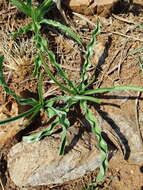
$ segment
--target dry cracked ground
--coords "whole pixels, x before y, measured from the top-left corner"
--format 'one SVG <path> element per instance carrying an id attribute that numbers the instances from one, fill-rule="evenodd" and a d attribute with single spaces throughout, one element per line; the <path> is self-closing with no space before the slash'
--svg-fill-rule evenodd
<path id="1" fill-rule="evenodd" d="M 31 144 L 21 142 L 22 136 L 38 131 L 47 126 L 48 119 L 42 112 L 31 124 L 27 125 L 27 119 L 21 119 L 9 124 L 0 127 L 0 190 L 80 190 L 87 187 L 87 184 L 95 180 L 98 172 L 96 168 L 100 165 L 99 152 L 96 147 L 96 139 L 90 132 L 84 131 L 83 127 L 87 124 L 77 109 L 71 111 L 70 117 L 71 125 L 71 129 L 69 132 L 68 143 L 72 142 L 69 148 L 66 155 L 61 158 L 57 155 L 57 151 L 59 142 L 59 133 L 45 139 L 39 142 Z M 143 0 L 133 0 L 133 2 L 122 1 L 122 3 L 117 0 L 113 1 L 96 0 L 74 1 L 65 1 L 63 6 L 69 26 L 80 35 L 86 45 L 91 37 L 91 33 L 95 26 L 98 18 L 103 28 L 97 38 L 97 43 L 94 48 L 94 54 L 92 58 L 92 66 L 90 72 L 96 74 L 96 79 L 94 84 L 94 88 L 124 85 L 138 86 L 143 87 Z M 103 130 L 103 135 L 108 145 L 109 151 L 109 166 L 105 180 L 91 189 L 102 190 L 143 190 L 143 93 L 127 91 L 107 93 L 101 96 L 102 102 L 99 107 L 92 105 L 92 109 L 99 122 Z M 0 54 L 5 56 L 4 65 L 4 73 L 7 84 L 18 94 L 24 97 L 37 96 L 37 83 L 36 79 L 31 77 L 33 67 L 33 60 L 36 52 L 31 34 L 29 33 L 15 39 L 10 38 L 9 34 L 16 31 L 31 20 L 18 11 L 9 1 L 0 0 Z M 69 78 L 75 82 L 79 80 L 80 67 L 83 62 L 83 58 L 84 50 L 73 41 L 57 30 L 43 27 L 42 30 L 43 35 L 49 40 L 49 48 L 54 51 L 61 66 L 68 74 Z M 5 93 L 2 87 L 0 87 L 0 119 L 3 119 L 14 116 L 28 108 L 20 107 L 13 98 Z M 56 95 L 61 95 L 60 89 L 54 84 L 50 82 L 48 76 L 45 76 L 43 84 L 43 93 L 45 97 Z M 55 6 L 47 16 L 60 22 L 65 23 L 64 17 L 59 12 Z M 52 72 L 56 74 L 53 67 L 51 67 Z"/>

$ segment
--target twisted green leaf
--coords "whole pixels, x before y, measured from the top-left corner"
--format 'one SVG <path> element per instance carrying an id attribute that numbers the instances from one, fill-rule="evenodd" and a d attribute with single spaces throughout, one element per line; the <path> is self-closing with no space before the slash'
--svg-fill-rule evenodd
<path id="1" fill-rule="evenodd" d="M 69 128 L 70 124 L 68 119 L 67 118 L 67 113 L 64 111 L 62 111 L 52 107 L 49 107 L 48 114 L 51 110 L 52 111 L 52 115 L 55 115 L 57 116 L 54 122 L 52 122 L 50 126 L 47 128 L 33 135 L 29 136 L 27 136 L 23 137 L 23 141 L 28 142 L 34 142 L 38 141 L 45 136 L 51 135 L 54 131 L 54 128 L 59 125 L 60 126 L 62 127 L 61 142 L 59 150 L 59 154 L 62 155 L 64 154 L 65 145 L 66 143 L 67 129 Z M 54 114 L 53 113 L 54 111 Z"/>
<path id="2" fill-rule="evenodd" d="M 44 74 L 40 73 L 38 81 L 38 92 L 39 98 L 39 102 L 42 107 L 44 106 L 44 100 L 42 91 L 43 87 L 42 89 L 43 86 L 42 85 L 43 79 L 43 75 Z"/>
<path id="3" fill-rule="evenodd" d="M 58 118 L 58 125 L 62 127 L 61 142 L 59 150 L 59 154 L 62 155 L 64 154 L 65 145 L 66 143 L 67 131 L 70 125 L 70 123 L 67 117 L 67 115 L 66 111 L 57 109 L 57 108 L 50 107 L 52 111 L 53 110 L 55 112 L 55 116 L 56 114 Z"/>
<path id="4" fill-rule="evenodd" d="M 53 20 L 47 19 L 42 19 L 42 21 L 40 23 L 48 24 L 49 25 L 57 28 L 65 32 L 67 36 L 68 35 L 71 37 L 80 44 L 82 45 L 82 41 L 79 35 L 77 34 L 71 29 L 65 25 L 62 24 Z"/>
<path id="5" fill-rule="evenodd" d="M 106 170 L 108 167 L 108 150 L 107 145 L 103 138 L 101 134 L 101 129 L 98 125 L 98 123 L 91 110 L 88 108 L 87 103 L 86 101 L 82 101 L 81 100 L 80 105 L 83 111 L 88 122 L 90 123 L 92 131 L 97 137 L 98 141 L 98 145 L 99 149 L 101 152 L 101 157 L 102 165 L 100 166 L 100 170 L 98 175 L 96 179 L 95 185 L 104 179 L 106 171 Z"/>
<path id="6" fill-rule="evenodd" d="M 74 94 L 76 93 L 72 90 L 70 90 L 70 89 L 66 87 L 57 80 L 50 70 L 49 65 L 44 63 L 43 61 L 43 63 L 44 67 L 50 78 L 64 91 L 69 93 L 70 94 Z M 53 61 L 53 57 L 51 55 L 53 54 L 49 54 L 50 63 L 51 62 Z"/>
<path id="7" fill-rule="evenodd" d="M 25 142 L 36 142 L 42 139 L 43 137 L 51 135 L 54 131 L 54 129 L 59 123 L 59 121 L 57 117 L 56 120 L 53 122 L 52 122 L 50 126 L 45 129 L 43 129 L 43 130 L 39 132 L 34 134 L 35 135 L 25 136 L 21 139 Z"/>
<path id="8" fill-rule="evenodd" d="M 76 94 L 77 92 L 78 94 L 77 89 L 71 80 L 69 80 L 66 72 L 64 72 L 60 66 L 56 61 L 56 59 L 54 53 L 51 51 L 49 51 L 47 50 L 48 55 L 50 60 L 51 60 L 51 64 L 53 64 L 57 70 L 58 73 L 60 77 L 64 79 L 64 81 L 66 81 L 68 85 L 69 88 L 70 86 L 73 90 L 73 94 L 74 92 Z"/>
<path id="9" fill-rule="evenodd" d="M 100 25 L 98 21 L 97 24 L 97 25 L 95 29 L 92 33 L 92 37 L 91 40 L 87 45 L 86 49 L 85 62 L 84 62 L 81 74 L 81 82 L 78 88 L 81 90 L 79 91 L 84 91 L 85 87 L 86 89 L 88 85 L 85 84 L 87 81 L 89 77 L 88 71 L 91 66 L 91 60 L 90 60 L 93 55 L 93 48 L 97 41 L 96 42 L 96 37 L 100 32 Z"/>
<path id="10" fill-rule="evenodd" d="M 39 56 L 37 54 L 37 56 L 34 60 L 35 65 L 34 68 L 32 75 L 35 77 L 38 76 L 40 67 L 41 67 L 42 63 L 42 62 Z"/>
<path id="11" fill-rule="evenodd" d="M 65 111 L 63 115 L 62 113 L 62 115 L 59 119 L 59 124 L 62 128 L 61 141 L 59 151 L 59 155 L 63 155 L 64 153 L 64 151 L 66 143 L 67 135 L 67 131 L 70 125 L 70 123 L 68 119 L 67 118 L 67 114 Z"/>

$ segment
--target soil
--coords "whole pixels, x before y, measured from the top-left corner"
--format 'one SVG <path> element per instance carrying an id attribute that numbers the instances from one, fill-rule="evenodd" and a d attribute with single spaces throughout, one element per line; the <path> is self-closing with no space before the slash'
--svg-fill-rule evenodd
<path id="1" fill-rule="evenodd" d="M 106 18 L 98 16 L 102 27 L 102 32 L 98 37 L 98 41 L 104 49 L 102 61 L 94 59 L 91 72 L 94 70 L 96 77 L 94 88 L 101 87 L 109 87 L 115 85 L 122 85 L 143 86 L 143 52 L 139 48 L 143 48 L 143 4 L 142 0 L 135 0 L 133 4 L 128 10 L 121 10 L 117 9 L 114 13 Z M 30 20 L 16 10 L 17 9 L 6 1 L 1 5 L 0 18 L 0 53 L 5 55 L 4 71 L 6 80 L 8 84 L 17 94 L 21 94 L 24 96 L 36 96 L 37 92 L 37 81 L 31 75 L 33 68 L 33 61 L 35 53 L 35 49 L 33 47 L 32 37 L 30 33 L 24 35 L 16 39 L 9 38 L 8 34 L 12 32 L 17 31 L 19 27 L 25 25 Z M 45 187 L 25 188 L 21 189 L 15 186 L 13 182 L 10 179 L 7 167 L 7 155 L 11 146 L 20 141 L 22 136 L 37 128 L 46 121 L 46 118 L 41 114 L 38 119 L 38 123 L 34 121 L 29 127 L 21 131 L 20 127 L 8 133 L 6 141 L 3 142 L 0 154 L 0 190 L 46 190 L 50 189 L 73 190 L 80 190 L 96 178 L 97 171 L 88 174 L 82 178 L 57 187 Z M 117 147 L 117 151 L 109 163 L 109 168 L 107 172 L 105 180 L 94 189 L 111 190 L 143 190 L 143 163 L 135 164 L 125 160 L 121 151 Z M 42 32 L 49 41 L 49 48 L 53 50 L 57 57 L 58 62 L 60 63 L 62 67 L 68 74 L 69 78 L 75 82 L 79 81 L 80 67 L 83 61 L 84 48 L 80 47 L 72 40 L 66 37 L 61 33 L 54 29 L 47 31 L 47 29 L 43 27 Z M 137 121 L 137 113 L 143 113 L 143 101 L 141 101 L 143 97 L 142 93 L 127 91 L 128 97 L 122 100 L 111 97 L 104 97 L 100 108 L 105 112 L 115 112 L 115 107 L 119 107 L 120 112 Z M 93 26 L 83 18 L 80 18 L 74 15 L 68 16 L 69 22 L 73 30 L 77 31 L 80 35 L 85 43 L 89 41 L 91 32 L 97 20 L 97 15 L 87 16 L 85 17 L 92 22 Z M 6 111 L 4 112 L 12 116 L 10 105 L 18 106 L 13 98 L 5 94 L 4 90 L 0 86 L 0 109 L 5 106 Z M 60 90 L 53 84 L 49 82 L 49 78 L 45 75 L 43 93 L 47 96 L 61 94 Z M 61 22 L 64 22 L 57 12 L 55 15 L 55 9 L 49 16 Z M 4 130 L 9 132 L 9 128 L 5 126 Z M 52 67 L 53 73 L 57 74 Z M 140 128 L 142 136 L 143 130 L 141 129 Z M 17 135 L 17 130 L 20 131 Z"/>

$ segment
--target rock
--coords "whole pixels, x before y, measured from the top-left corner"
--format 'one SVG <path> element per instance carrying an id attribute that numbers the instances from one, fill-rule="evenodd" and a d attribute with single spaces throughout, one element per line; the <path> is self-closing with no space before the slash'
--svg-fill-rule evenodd
<path id="1" fill-rule="evenodd" d="M 120 142 L 122 149 L 124 152 L 124 158 L 130 162 L 135 164 L 141 162 L 143 162 L 143 143 L 140 135 L 138 129 L 137 125 L 135 121 L 135 120 L 129 118 L 119 112 L 117 114 L 113 112 L 106 115 L 107 114 L 103 113 L 104 115 L 102 119 L 100 116 L 99 121 L 100 119 L 100 124 L 104 130 L 107 135 L 109 134 L 109 137 L 111 140 L 110 136 L 110 132 L 115 135 L 114 138 L 116 138 L 118 142 Z M 141 126 L 142 129 L 143 126 Z M 142 123 L 140 124 L 142 125 Z"/>
<path id="2" fill-rule="evenodd" d="M 79 178 L 88 172 L 92 171 L 99 167 L 101 163 L 100 158 L 100 153 L 97 149 L 95 145 L 96 145 L 96 140 L 95 135 L 86 132 L 82 133 L 78 128 L 74 128 L 70 127 L 68 134 L 68 145 L 71 144 L 66 149 L 67 153 L 63 156 L 59 156 L 58 152 L 60 140 L 60 134 L 55 134 L 51 136 L 46 137 L 42 140 L 38 142 L 32 143 L 21 142 L 12 147 L 8 156 L 8 167 L 11 179 L 17 186 L 22 187 L 34 186 L 43 185 L 57 184 L 61 184 L 65 182 Z"/>
<path id="3" fill-rule="evenodd" d="M 133 0 L 133 3 L 139 5 L 143 5 L 143 1 L 141 0 Z"/>
<path id="4" fill-rule="evenodd" d="M 2 5 L 5 1 L 4 0 L 0 0 L 0 5 Z"/>
<path id="5" fill-rule="evenodd" d="M 81 0 L 83 1 L 79 0 L 66 0 L 62 2 L 64 3 L 64 4 L 73 11 L 79 13 L 87 15 L 93 15 L 95 13 L 99 14 L 103 16 L 105 16 L 109 13 L 112 8 L 113 6 L 114 8 L 115 3 L 119 2 L 121 0 Z"/>

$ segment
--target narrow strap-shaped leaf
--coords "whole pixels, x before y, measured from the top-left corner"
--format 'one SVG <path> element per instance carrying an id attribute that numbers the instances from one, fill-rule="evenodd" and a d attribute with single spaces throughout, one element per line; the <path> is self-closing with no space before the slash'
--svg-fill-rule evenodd
<path id="1" fill-rule="evenodd" d="M 68 119 L 67 118 L 67 114 L 65 111 L 64 113 L 60 119 L 59 120 L 59 124 L 62 128 L 61 141 L 59 152 L 59 155 L 64 155 L 64 152 L 66 143 L 67 135 L 67 131 L 70 125 L 70 123 Z"/>
<path id="2" fill-rule="evenodd" d="M 35 26 L 33 28 L 33 30 L 36 34 L 37 32 L 38 31 L 39 33 L 39 28 L 38 30 L 37 31 L 36 27 L 38 28 L 40 27 L 39 21 L 42 19 L 39 17 L 39 12 L 40 12 L 39 8 L 35 7 L 32 6 L 31 8 L 31 12 L 32 24 L 35 25 L 37 25 L 35 28 Z"/>
<path id="3" fill-rule="evenodd" d="M 44 74 L 40 73 L 38 81 L 38 88 L 39 102 L 42 107 L 44 104 L 44 100 L 42 90 L 43 89 L 42 86 L 43 79 L 43 75 Z"/>
<path id="4" fill-rule="evenodd" d="M 32 30 L 32 28 L 31 23 L 32 25 L 31 21 L 27 26 L 22 27 L 21 26 L 17 32 L 10 34 L 10 37 L 15 38 L 20 35 L 24 33 L 26 33 L 31 30 Z"/>
<path id="5" fill-rule="evenodd" d="M 49 101 L 54 102 L 62 101 L 68 103 L 69 100 L 70 102 L 71 100 L 72 104 L 70 104 L 70 106 L 78 102 L 78 101 L 85 100 L 97 103 L 100 103 L 100 99 L 89 96 L 75 95 L 77 96 L 59 96 L 49 99 L 51 100 L 45 101 L 44 105 L 45 103 L 45 108 L 49 107 Z"/>
<path id="6" fill-rule="evenodd" d="M 35 65 L 34 69 L 33 74 L 34 77 L 38 77 L 39 71 L 43 61 L 43 52 L 47 50 L 48 48 L 48 44 L 46 40 L 42 38 L 43 37 L 39 34 L 40 28 L 40 24 L 39 26 L 36 22 L 34 25 L 33 23 L 34 31 L 35 33 L 36 31 L 34 38 L 35 43 L 36 41 L 36 48 L 38 49 L 37 54 L 37 55 L 34 61 Z"/>
<path id="7" fill-rule="evenodd" d="M 41 106 L 39 105 L 37 105 L 35 106 L 29 110 L 14 117 L 13 117 L 3 120 L 0 121 L 0 125 L 12 122 L 19 119 L 23 117 L 26 117 L 33 114 L 33 112 L 34 112 L 41 109 Z"/>
<path id="8" fill-rule="evenodd" d="M 66 72 L 64 72 L 60 66 L 56 61 L 56 59 L 54 53 L 52 51 L 48 51 L 48 54 L 52 64 L 54 65 L 57 70 L 58 73 L 61 78 L 62 78 L 67 82 L 68 86 L 72 88 L 75 92 L 75 95 L 77 92 L 78 94 L 77 89 L 71 80 L 69 80 Z"/>
<path id="9" fill-rule="evenodd" d="M 54 122 L 52 122 L 50 126 L 45 129 L 44 129 L 41 131 L 35 134 L 28 136 L 24 136 L 22 140 L 25 142 L 36 142 L 40 140 L 44 137 L 50 135 L 54 132 L 54 128 L 59 124 L 59 120 L 56 118 Z"/>
<path id="10" fill-rule="evenodd" d="M 71 94 L 75 94 L 75 92 L 74 91 L 69 89 L 69 88 L 66 87 L 57 80 L 54 76 L 50 70 L 49 66 L 48 65 L 48 64 L 43 63 L 44 66 L 46 71 L 51 79 L 59 86 L 62 90 Z M 52 61 L 50 57 L 49 56 L 50 61 Z"/>
<path id="11" fill-rule="evenodd" d="M 41 14 L 38 15 L 40 18 L 44 16 L 45 14 L 46 13 L 50 10 L 54 2 L 52 1 L 54 0 L 44 0 L 40 5 L 38 8 L 40 11 L 39 13 Z"/>
<path id="12" fill-rule="evenodd" d="M 39 23 L 44 23 L 57 28 L 60 29 L 60 30 L 65 32 L 66 34 L 67 35 L 74 39 L 75 41 L 82 45 L 82 41 L 79 35 L 74 32 L 73 30 L 66 26 L 56 21 L 55 21 L 48 19 L 41 19 L 43 20 Z"/>
<path id="13" fill-rule="evenodd" d="M 12 96 L 16 99 L 16 101 L 22 105 L 33 105 L 33 106 L 37 104 L 37 101 L 36 100 L 32 98 L 28 98 L 26 99 L 22 98 L 14 93 L 8 86 L 5 82 L 5 80 L 3 74 L 3 64 L 4 56 L 0 56 L 0 86 L 1 86 L 5 89 L 6 93 Z"/>
<path id="14" fill-rule="evenodd" d="M 112 91 L 117 91 L 130 90 L 143 92 L 143 88 L 139 87 L 131 86 L 113 86 L 115 87 L 103 88 L 95 89 L 91 90 L 87 90 L 84 92 L 82 93 L 85 95 L 90 95 L 98 93 L 104 93 Z"/>
<path id="15" fill-rule="evenodd" d="M 4 56 L 2 54 L 0 57 L 0 65 L 2 65 L 4 60 Z M 0 69 L 2 69 L 1 67 Z"/>
<path id="16" fill-rule="evenodd" d="M 34 41 L 36 42 L 36 48 L 42 50 L 37 53 L 42 53 L 47 51 L 48 47 L 48 44 L 46 40 L 40 35 L 38 30 L 40 30 L 40 25 L 37 25 L 36 23 L 36 28 L 37 32 L 34 37 Z"/>
<path id="17" fill-rule="evenodd" d="M 51 100 L 45 101 L 44 106 L 47 112 L 49 118 L 50 118 L 56 115 L 57 113 L 52 109 L 50 108 L 53 107 L 53 104 L 59 101 L 65 102 L 66 103 L 64 107 L 63 108 L 64 111 L 66 111 L 66 114 L 68 112 L 70 107 L 75 104 L 80 100 L 78 99 L 74 99 L 74 96 L 59 96 L 55 97 L 50 99 Z"/>
<path id="18" fill-rule="evenodd" d="M 49 5 L 54 1 L 52 0 L 45 0 L 40 4 L 39 9 L 41 9 L 47 7 L 51 6 Z"/>
<path id="19" fill-rule="evenodd" d="M 28 16 L 32 17 L 31 16 L 31 7 L 27 5 L 23 2 L 21 1 L 23 0 L 11 0 L 12 4 L 14 4 L 17 8 L 18 9 L 24 13 Z"/>
<path id="20" fill-rule="evenodd" d="M 51 106 L 51 101 L 53 106 L 53 102 L 57 102 L 57 101 L 63 101 L 63 102 L 67 102 L 69 99 L 72 98 L 72 96 L 57 96 L 53 98 L 50 98 L 50 100 L 45 101 L 45 107 Z M 73 97 L 75 97 L 73 96 Z"/>
<path id="21" fill-rule="evenodd" d="M 42 64 L 41 60 L 39 56 L 37 56 L 34 61 L 35 64 L 34 69 L 32 74 L 34 77 L 38 76 L 39 72 L 39 70 Z"/>
<path id="22" fill-rule="evenodd" d="M 96 43 L 96 37 L 100 32 L 100 25 L 98 21 L 95 29 L 92 33 L 92 37 L 90 42 L 87 45 L 86 50 L 85 61 L 83 65 L 83 67 L 81 73 L 81 82 L 78 88 L 79 88 L 81 92 L 83 90 L 88 86 L 85 83 L 88 79 L 89 78 L 88 71 L 91 65 L 91 60 L 90 60 L 93 55 L 93 48 Z"/>
<path id="23" fill-rule="evenodd" d="M 37 44 L 37 48 L 38 48 L 42 51 L 39 51 L 37 58 L 35 60 L 35 68 L 33 74 L 35 76 L 37 75 L 40 67 L 42 63 L 45 65 L 43 60 L 42 53 L 43 52 L 45 51 L 47 53 L 51 64 L 54 65 L 58 72 L 58 73 L 62 79 L 63 79 L 67 82 L 68 86 L 72 88 L 74 90 L 70 90 L 70 89 L 65 87 L 60 83 L 58 82 L 51 72 L 50 71 L 49 67 L 46 68 L 48 73 L 51 79 L 52 76 L 52 80 L 59 85 L 60 84 L 60 88 L 61 86 L 65 88 L 63 89 L 68 89 L 68 92 L 72 93 L 70 94 L 74 94 L 78 93 L 77 90 L 77 89 L 71 80 L 69 80 L 67 75 L 66 72 L 64 72 L 60 66 L 56 61 L 56 60 L 55 56 L 53 52 L 48 50 L 48 46 L 46 41 L 39 35 L 38 35 L 34 38 Z"/>
<path id="24" fill-rule="evenodd" d="M 48 102 L 49 107 L 48 105 L 47 109 L 45 105 L 45 110 L 49 118 L 51 118 L 55 116 L 57 114 L 50 108 L 53 106 L 54 102 L 49 102 L 51 103 Z"/>
<path id="25" fill-rule="evenodd" d="M 89 96 L 75 95 L 77 96 L 74 96 L 70 99 L 73 99 L 74 101 L 74 99 L 78 101 L 79 100 L 85 100 L 97 103 L 100 103 L 101 102 L 100 99 Z"/>
<path id="26" fill-rule="evenodd" d="M 28 6 L 32 6 L 32 0 L 27 0 L 27 4 Z"/>
<path id="27" fill-rule="evenodd" d="M 62 128 L 62 134 L 60 146 L 59 150 L 59 154 L 62 155 L 64 154 L 64 150 L 66 142 L 67 130 L 70 124 L 67 118 L 67 116 L 65 112 L 61 111 L 58 110 L 53 108 L 53 109 L 58 116 L 52 124 L 47 128 L 33 135 L 23 137 L 23 141 L 28 142 L 36 142 L 40 140 L 45 136 L 51 135 L 54 131 L 54 128 L 58 125 L 60 125 Z"/>
<path id="28" fill-rule="evenodd" d="M 77 95 L 73 96 L 59 96 L 52 98 L 44 103 L 46 109 L 47 108 L 51 106 L 50 103 L 51 102 L 53 106 L 54 101 L 55 102 L 62 101 L 67 103 L 67 104 L 66 108 L 67 106 L 69 107 L 74 104 L 78 102 L 78 101 L 85 100 L 97 103 L 100 103 L 100 99 L 89 96 Z"/>
<path id="29" fill-rule="evenodd" d="M 67 130 L 69 128 L 70 124 L 69 120 L 67 119 L 67 115 L 66 111 L 57 109 L 53 107 L 51 107 L 51 111 L 52 109 L 58 117 L 57 116 L 58 122 L 58 126 L 59 124 L 62 128 L 62 131 L 61 142 L 59 150 L 59 154 L 62 155 L 64 154 L 65 144 L 66 144 Z"/>
<path id="30" fill-rule="evenodd" d="M 58 102 L 59 101 L 67 102 L 67 106 L 68 108 L 68 103 L 70 98 L 72 97 L 69 96 L 56 96 L 58 97 L 51 98 L 48 100 L 44 102 L 44 109 L 45 109 L 47 113 L 49 118 L 51 118 L 57 114 L 53 109 L 50 108 L 53 107 L 54 103 Z"/>
<path id="31" fill-rule="evenodd" d="M 99 173 L 96 179 L 96 182 L 93 184 L 96 184 L 101 181 L 102 181 L 105 176 L 105 173 L 108 167 L 108 150 L 107 145 L 103 138 L 101 134 L 101 129 L 98 125 L 98 123 L 92 112 L 87 105 L 87 102 L 86 101 L 82 101 L 81 100 L 80 105 L 83 111 L 88 122 L 90 123 L 92 131 L 97 137 L 98 141 L 98 145 L 99 149 L 101 152 L 101 158 L 102 164 L 101 164 Z"/>
<path id="32" fill-rule="evenodd" d="M 19 96 L 15 95 L 17 96 L 13 96 L 19 104 L 24 105 L 30 105 L 34 106 L 39 103 L 38 102 L 38 101 L 33 98 L 30 98 L 24 99 Z M 11 95 L 11 94 L 10 93 L 10 95 Z"/>
<path id="33" fill-rule="evenodd" d="M 67 135 L 67 131 L 65 127 L 63 125 L 62 128 L 62 135 L 61 133 L 62 137 L 61 135 L 61 141 L 59 151 L 59 155 L 64 155 L 64 152 L 66 143 Z"/>

